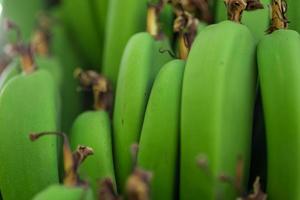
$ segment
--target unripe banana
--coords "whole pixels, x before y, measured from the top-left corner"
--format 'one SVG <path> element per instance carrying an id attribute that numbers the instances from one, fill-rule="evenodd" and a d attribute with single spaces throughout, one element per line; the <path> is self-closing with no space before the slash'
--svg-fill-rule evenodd
<path id="1" fill-rule="evenodd" d="M 242 19 L 242 24 L 245 24 L 251 31 L 257 41 L 258 42 L 265 34 L 265 32 L 268 28 L 270 21 L 269 10 L 268 5 L 270 4 L 271 0 L 260 0 L 260 1 L 264 6 L 264 8 L 255 11 L 244 13 Z M 226 11 L 226 7 L 224 5 L 224 0 L 217 0 L 215 18 L 216 22 L 220 22 L 227 19 Z"/>
<path id="2" fill-rule="evenodd" d="M 222 183 L 218 178 L 223 175 L 238 179 L 240 189 L 243 189 L 244 184 L 247 180 L 248 166 L 250 155 L 252 123 L 256 84 L 255 55 L 255 41 L 251 33 L 247 27 L 238 23 L 240 18 L 240 14 L 245 8 L 245 4 L 241 3 L 239 7 L 231 13 L 231 19 L 236 19 L 236 22 L 232 21 L 225 21 L 218 24 L 209 26 L 199 33 L 193 45 L 187 61 L 184 77 L 182 96 L 181 133 L 181 157 L 180 180 L 180 199 L 184 200 L 197 199 L 216 199 L 221 196 L 224 199 L 232 199 L 236 198 L 238 194 L 233 185 Z M 243 172 L 236 178 L 236 166 L 238 162 L 243 162 Z M 201 166 L 206 168 L 200 170 L 196 163 L 198 155 L 202 155 L 201 160 Z"/>
<path id="3" fill-rule="evenodd" d="M 109 0 L 109 6 L 106 27 L 105 37 L 105 41 L 103 55 L 103 59 L 102 70 L 105 76 L 107 76 L 114 86 L 116 86 L 118 77 L 119 69 L 123 52 L 127 43 L 131 36 L 138 32 L 145 30 L 146 26 L 147 0 Z"/>
<path id="4" fill-rule="evenodd" d="M 273 199 L 299 199 L 300 195 L 299 186 L 300 182 L 299 167 L 299 157 L 300 151 L 299 147 L 300 131 L 299 123 L 300 115 L 300 109 L 299 105 L 300 97 L 300 86 L 299 82 L 300 70 L 300 61 L 299 57 L 300 51 L 300 36 L 296 31 L 283 29 L 287 27 L 287 19 L 285 16 L 286 8 L 281 0 L 276 0 L 273 4 L 273 18 L 272 33 L 264 37 L 259 44 L 257 53 L 258 59 L 259 75 L 262 91 L 263 108 L 265 117 L 267 146 L 267 190 L 268 198 Z"/>
<path id="5" fill-rule="evenodd" d="M 144 119 L 139 146 L 137 165 L 141 168 L 151 172 L 153 175 L 151 182 L 151 198 L 157 200 L 172 200 L 176 198 L 177 173 L 179 169 L 177 166 L 178 164 L 179 130 L 180 119 L 181 97 L 182 81 L 185 62 L 180 60 L 173 60 L 164 65 L 158 74 L 153 85 L 147 107 Z"/>
<path id="6" fill-rule="evenodd" d="M 34 194 L 40 191 L 48 185 L 58 182 L 57 146 L 57 142 L 55 138 L 49 138 L 41 140 L 33 145 L 28 139 L 28 133 L 34 131 L 57 130 L 57 112 L 56 101 L 57 89 L 53 79 L 49 73 L 44 70 L 38 70 L 31 73 L 20 74 L 10 81 L 7 84 L 2 91 L 0 97 L 0 139 L 3 143 L 0 148 L 0 158 L 1 162 L 0 169 L 0 185 L 2 197 L 7 200 L 22 199 L 27 200 L 32 198 Z"/>
<path id="7" fill-rule="evenodd" d="M 62 2 L 63 16 L 65 24 L 68 29 L 69 36 L 72 37 L 73 41 L 77 41 L 77 49 L 78 47 L 81 54 L 81 58 L 85 58 L 84 62 L 88 65 L 94 68 L 99 70 L 100 68 L 102 57 L 101 41 L 99 37 L 98 33 L 96 29 L 97 25 L 93 16 L 91 7 L 90 0 L 63 0 Z"/>
<path id="8" fill-rule="evenodd" d="M 162 65 L 171 60 L 170 54 L 160 52 L 161 49 L 170 49 L 166 40 L 160 40 L 156 41 L 150 34 L 145 32 L 136 34 L 130 39 L 125 49 L 122 59 L 117 87 L 113 119 L 114 141 L 114 145 L 115 161 L 117 181 L 120 190 L 122 192 L 126 179 L 132 170 L 132 163 L 130 151 L 130 146 L 133 144 L 138 142 L 149 94 L 155 77 Z"/>

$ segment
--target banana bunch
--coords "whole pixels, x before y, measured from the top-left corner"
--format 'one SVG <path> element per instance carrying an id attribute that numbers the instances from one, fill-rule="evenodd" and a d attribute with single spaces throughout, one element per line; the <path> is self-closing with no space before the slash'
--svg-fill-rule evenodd
<path id="1" fill-rule="evenodd" d="M 35 144 L 31 144 L 28 139 L 28 133 L 49 130 L 58 130 L 57 120 L 58 112 L 57 98 L 58 94 L 56 83 L 52 77 L 47 71 L 39 69 L 32 56 L 31 48 L 24 45 L 18 44 L 17 50 L 21 55 L 21 66 L 23 73 L 16 76 L 6 83 L 0 94 L 0 139 L 3 143 L 0 148 L 0 158 L 1 162 L 0 171 L 0 186 L 2 197 L 7 200 L 14 199 L 31 199 L 34 195 L 45 187 L 51 184 L 58 183 L 58 169 L 57 142 L 55 138 L 49 138 L 41 140 Z"/>
<path id="2" fill-rule="evenodd" d="M 225 184 L 219 181 L 219 177 L 227 177 L 238 179 L 239 189 L 243 191 L 247 177 L 250 155 L 252 122 L 256 85 L 255 52 L 255 41 L 248 27 L 244 25 L 240 24 L 241 16 L 247 5 L 243 0 L 237 2 L 236 5 L 234 1 L 227 1 L 228 14 L 229 20 L 213 25 L 207 27 L 198 34 L 190 52 L 186 65 L 183 84 L 181 113 L 180 188 L 180 198 L 185 200 L 192 199 L 215 199 L 220 196 L 226 199 L 234 199 L 238 194 L 234 186 L 230 184 Z M 243 164 L 242 173 L 236 178 L 236 168 L 241 159 Z M 197 157 L 199 159 L 201 170 L 197 164 Z"/>
<path id="3" fill-rule="evenodd" d="M 107 80 L 102 76 L 92 71 L 83 71 L 79 70 L 77 75 L 83 87 L 87 89 L 91 88 L 94 94 L 94 111 L 87 111 L 78 116 L 75 121 L 71 130 L 70 137 L 71 145 L 74 149 L 79 145 L 87 145 L 93 148 L 94 152 L 93 156 L 80 166 L 79 171 L 79 175 L 90 183 L 95 195 L 98 196 L 98 191 L 103 189 L 99 186 L 98 181 L 102 182 L 108 179 L 112 183 L 114 184 L 115 191 L 116 189 L 112 151 L 112 137 L 109 110 L 111 109 L 112 99 L 112 94 L 111 87 Z"/>
<path id="4" fill-rule="evenodd" d="M 269 199 L 300 199 L 298 185 L 300 178 L 298 174 L 299 144 L 299 140 L 300 134 L 298 118 L 300 115 L 299 105 L 300 91 L 299 83 L 300 69 L 299 55 L 300 51 L 300 35 L 295 31 L 286 29 L 288 21 L 286 16 L 287 8 L 285 2 L 281 0 L 274 0 L 272 3 L 272 25 L 269 30 L 269 34 L 262 39 L 258 45 L 258 53 L 257 51 L 259 75 L 262 91 L 263 107 L 265 116 L 267 147 L 267 190 Z"/>

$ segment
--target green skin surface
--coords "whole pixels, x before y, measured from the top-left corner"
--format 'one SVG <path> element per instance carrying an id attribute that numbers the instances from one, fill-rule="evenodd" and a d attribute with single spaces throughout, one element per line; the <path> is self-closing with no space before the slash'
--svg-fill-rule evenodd
<path id="1" fill-rule="evenodd" d="M 300 32 L 300 14 L 299 10 L 300 6 L 300 1 L 298 0 L 286 0 L 287 4 L 288 4 L 288 8 L 287 13 L 289 22 L 289 28 L 294 30 L 298 31 L 299 34 Z"/>
<path id="2" fill-rule="evenodd" d="M 162 65 L 171 60 L 171 58 L 168 53 L 161 54 L 159 51 L 160 48 L 170 48 L 166 46 L 167 41 L 156 41 L 147 33 L 137 33 L 129 41 L 127 45 L 122 59 L 116 94 L 114 115 L 113 119 L 114 141 L 114 145 L 115 161 L 117 181 L 119 190 L 122 191 L 126 180 L 128 176 L 132 171 L 132 159 L 130 151 L 131 145 L 138 142 L 148 98 L 155 77 Z"/>
<path id="3" fill-rule="evenodd" d="M 54 185 L 50 186 L 43 191 L 37 194 L 33 199 L 34 200 L 93 200 L 95 199 L 91 190 L 89 189 L 85 189 L 81 187 L 69 187 L 61 185 Z"/>
<path id="4" fill-rule="evenodd" d="M 39 11 L 43 9 L 44 5 L 44 1 L 38 0 L 28 0 L 24 1 L 16 0 L 3 0 L 2 4 L 3 6 L 3 16 L 15 22 L 20 28 L 22 35 L 22 40 L 24 40 L 27 42 L 31 39 L 32 29 L 33 31 L 36 25 L 36 19 Z"/>
<path id="5" fill-rule="evenodd" d="M 109 177 L 114 183 L 115 181 L 112 150 L 111 128 L 110 121 L 107 112 L 103 111 L 89 111 L 80 115 L 75 121 L 73 125 L 70 137 L 70 141 L 73 149 L 74 149 L 79 145 L 83 145 L 91 147 L 94 151 L 94 155 L 85 160 L 82 164 L 79 169 L 79 174 L 81 178 L 88 181 L 93 189 L 95 196 L 98 196 L 99 190 L 99 181 Z"/>
<path id="6" fill-rule="evenodd" d="M 261 85 L 266 128 L 267 146 L 267 173 L 267 190 L 268 198 L 276 200 L 279 199 L 300 199 L 300 190 L 299 192 L 300 176 L 299 168 L 300 162 L 299 158 L 300 148 L 300 128 L 299 124 L 300 114 L 300 109 L 299 105 L 300 97 L 300 86 L 299 82 L 300 70 L 300 63 L 299 59 L 300 49 L 300 37 L 297 32 L 290 30 L 278 30 L 267 36 L 262 39 L 258 46 L 258 55 L 259 77 Z"/>
<path id="7" fill-rule="evenodd" d="M 244 183 L 247 181 L 248 166 L 250 153 L 252 124 L 256 85 L 255 52 L 255 42 L 252 35 L 246 26 L 230 21 L 225 21 L 218 24 L 209 26 L 198 35 L 191 50 L 186 66 L 183 84 L 181 126 L 181 150 L 180 199 L 184 200 L 195 199 L 235 199 L 237 195 L 232 185 L 219 181 L 218 176 L 225 174 L 235 178 L 237 161 L 239 156 L 243 159 L 245 167 Z M 210 174 L 197 166 L 197 158 L 200 154 L 207 158 L 210 172 Z"/>
<path id="8" fill-rule="evenodd" d="M 151 180 L 151 198 L 157 200 L 173 200 L 176 196 L 176 186 L 178 167 L 178 155 L 180 114 L 181 102 L 181 96 L 182 82 L 185 62 L 180 60 L 173 60 L 164 65 L 157 76 L 152 89 L 146 111 L 140 139 L 138 157 L 138 166 L 152 173 L 153 177 Z"/>
<path id="9" fill-rule="evenodd" d="M 62 91 L 61 95 L 62 103 L 62 130 L 67 133 L 69 133 L 73 122 L 75 119 L 83 109 L 82 102 L 83 97 L 81 93 L 77 91 L 78 81 L 73 77 L 74 71 L 77 67 L 81 66 L 79 61 L 75 54 L 75 53 L 64 28 L 61 24 L 55 24 L 51 30 L 51 35 L 52 35 L 50 47 L 51 52 L 57 57 L 61 64 L 61 68 L 63 76 L 62 79 Z M 62 12 L 58 9 L 53 11 L 53 14 L 60 20 L 60 12 Z"/>
<path id="10" fill-rule="evenodd" d="M 117 84 L 119 69 L 122 56 L 125 48 L 128 41 L 134 34 L 146 30 L 146 22 L 147 4 L 148 0 L 110 0 L 109 5 L 106 30 L 105 35 L 105 41 L 103 55 L 103 59 L 102 72 L 111 80 L 113 85 L 116 86 Z"/>
<path id="11" fill-rule="evenodd" d="M 263 37 L 266 33 L 265 33 L 269 26 L 270 20 L 270 16 L 269 18 L 270 12 L 268 6 L 271 2 L 271 0 L 260 0 L 260 2 L 264 5 L 264 9 L 261 9 L 253 11 L 244 11 L 242 18 L 242 24 L 246 25 L 249 28 L 257 42 Z M 223 0 L 217 0 L 216 6 L 215 19 L 216 22 L 220 22 L 226 20 L 227 18 L 227 13 L 225 5 Z"/>
<path id="12" fill-rule="evenodd" d="M 0 140 L 2 144 L 0 148 L 0 160 L 4 161 L 0 166 L 0 187 L 3 198 L 7 200 L 27 200 L 32 198 L 34 194 L 40 191 L 49 185 L 58 182 L 57 150 L 56 137 L 42 138 L 35 142 L 29 141 L 29 133 L 33 132 L 50 131 L 57 131 L 57 111 L 55 101 L 57 91 L 53 80 L 51 76 L 47 71 L 39 70 L 29 75 L 22 74 L 9 81 L 0 94 Z"/>
<path id="13" fill-rule="evenodd" d="M 102 42 L 99 37 L 99 34 L 96 28 L 98 26 L 95 21 L 94 16 L 90 13 L 92 13 L 91 5 L 89 0 L 63 0 L 62 2 L 63 16 L 69 35 L 73 40 L 73 42 L 76 42 L 77 47 L 80 53 L 80 58 L 85 58 L 84 64 L 99 71 L 102 59 L 102 53 L 101 44 Z"/>
<path id="14" fill-rule="evenodd" d="M 3 87 L 7 84 L 7 82 L 19 74 L 20 74 L 21 70 L 19 66 L 19 61 L 16 59 L 14 59 L 5 69 L 0 76 L 0 91 L 1 91 Z"/>

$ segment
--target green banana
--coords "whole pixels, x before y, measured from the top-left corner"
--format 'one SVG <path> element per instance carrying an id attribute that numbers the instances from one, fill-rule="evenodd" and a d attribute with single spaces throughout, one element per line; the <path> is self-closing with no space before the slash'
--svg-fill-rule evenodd
<path id="1" fill-rule="evenodd" d="M 31 37 L 32 31 L 34 28 L 36 23 L 36 19 L 39 11 L 43 9 L 45 5 L 44 6 L 44 1 L 38 0 L 28 0 L 24 1 L 16 0 L 3 0 L 2 4 L 3 8 L 3 16 L 10 19 L 11 20 L 16 22 L 20 28 L 23 36 L 22 40 L 23 39 L 27 42 L 29 41 Z"/>
<path id="2" fill-rule="evenodd" d="M 270 4 L 271 0 L 260 0 L 264 6 L 264 8 L 263 9 L 259 9 L 255 11 L 244 13 L 242 19 L 242 24 L 245 24 L 251 31 L 255 38 L 257 42 L 265 35 L 265 32 L 268 28 L 270 21 L 268 5 Z M 222 0 L 217 0 L 215 18 L 216 22 L 220 22 L 227 19 L 226 8 L 224 5 L 224 1 Z"/>
<path id="3" fill-rule="evenodd" d="M 160 40 L 155 40 L 153 36 L 145 32 L 136 34 L 129 40 L 124 52 L 121 63 L 117 86 L 115 104 L 113 116 L 114 144 L 115 161 L 117 181 L 119 190 L 123 191 L 126 179 L 132 170 L 132 166 L 130 150 L 131 145 L 138 142 L 146 106 L 153 81 L 161 66 L 172 59 L 169 54 L 160 52 L 161 49 L 170 49 L 168 41 L 166 39 Z"/>
<path id="4" fill-rule="evenodd" d="M 2 197 L 7 200 L 13 199 L 26 200 L 32 198 L 34 194 L 38 192 L 48 185 L 58 182 L 57 140 L 51 138 L 42 140 L 34 144 L 29 143 L 27 134 L 33 131 L 57 130 L 57 107 L 56 103 L 57 89 L 53 79 L 49 73 L 44 70 L 36 70 L 30 53 L 23 52 L 22 61 L 23 73 L 10 80 L 3 89 L 0 94 L 0 141 L 4 143 L 0 146 L 0 159 L 2 162 L 0 166 L 0 185 Z"/>
<path id="5" fill-rule="evenodd" d="M 35 141 L 41 137 L 47 135 L 52 135 L 61 136 L 63 139 L 63 148 L 65 176 L 64 181 L 64 185 L 52 185 L 47 188 L 34 196 L 33 200 L 50 200 L 54 199 L 63 200 L 94 200 L 93 194 L 91 190 L 85 181 L 81 181 L 77 173 L 78 168 L 82 163 L 88 156 L 93 155 L 93 149 L 85 146 L 78 146 L 76 152 L 72 153 L 67 137 L 64 133 L 50 132 L 43 132 L 37 133 L 30 134 L 30 140 Z"/>
<path id="6" fill-rule="evenodd" d="M 263 38 L 259 44 L 257 55 L 259 71 L 259 77 L 261 85 L 264 115 L 265 115 L 267 147 L 267 188 L 268 198 L 273 199 L 300 199 L 299 185 L 300 181 L 298 160 L 300 151 L 299 146 L 300 131 L 299 127 L 300 109 L 299 111 L 300 89 L 299 85 L 300 67 L 300 62 L 299 58 L 300 50 L 300 36 L 296 31 L 283 29 L 287 27 L 287 18 L 285 17 L 286 7 L 281 0 L 273 1 L 273 24 L 271 28 L 271 33 Z"/>
<path id="7" fill-rule="evenodd" d="M 82 72 L 79 74 L 79 78 L 82 77 L 86 80 L 89 79 L 89 81 L 82 83 L 83 87 L 89 88 L 91 87 L 93 89 L 95 98 L 95 111 L 87 111 L 78 116 L 73 125 L 72 130 L 70 136 L 71 146 L 74 148 L 80 144 L 83 145 L 87 145 L 93 148 L 94 152 L 94 156 L 81 165 L 79 169 L 79 175 L 88 181 L 91 185 L 94 191 L 94 192 L 98 197 L 99 186 L 98 182 L 106 179 L 110 179 L 115 184 L 114 167 L 113 163 L 112 146 L 112 138 L 110 119 L 105 107 L 106 107 L 105 103 L 101 101 L 109 101 L 104 97 L 108 96 L 109 98 L 111 92 L 108 86 L 107 80 L 100 76 L 96 73 L 91 71 L 86 72 Z"/>
<path id="8" fill-rule="evenodd" d="M 181 98 L 182 81 L 185 62 L 181 60 L 173 60 L 164 65 L 156 77 L 147 106 L 140 139 L 137 163 L 138 167 L 153 172 L 153 177 L 151 181 L 151 198 L 157 200 L 173 200 L 176 196 L 176 181 L 178 180 L 176 176 L 179 168 L 177 167 L 178 161 L 179 133 Z"/>
<path id="9" fill-rule="evenodd" d="M 184 77 L 182 96 L 181 131 L 180 199 L 184 200 L 195 199 L 232 199 L 236 198 L 238 194 L 233 185 L 223 183 L 217 178 L 223 175 L 236 178 L 239 182 L 241 190 L 247 180 L 251 141 L 252 122 L 256 85 L 255 52 L 255 41 L 250 31 L 246 26 L 239 24 L 240 14 L 246 8 L 245 4 L 240 3 L 238 7 L 234 11 L 230 10 L 231 15 L 230 19 L 237 19 L 237 21 L 225 21 L 215 25 L 208 26 L 199 33 L 193 45 L 187 61 Z M 244 172 L 235 177 L 236 167 Z M 197 164 L 197 156 L 201 155 L 199 161 L 202 171 Z M 240 169 L 241 161 L 245 167 Z"/>
<path id="10" fill-rule="evenodd" d="M 89 0 L 63 0 L 62 2 L 63 18 L 69 34 L 76 43 L 80 53 L 82 55 L 81 58 L 85 58 L 84 63 L 94 68 L 99 70 L 100 68 L 102 57 L 101 41 L 99 37 L 99 34 L 96 28 L 98 25 L 94 20 L 94 16 L 90 13 L 92 13 L 91 5 Z"/>
<path id="11" fill-rule="evenodd" d="M 146 21 L 147 5 L 148 0 L 109 0 L 109 6 L 106 27 L 103 55 L 102 73 L 107 76 L 110 81 L 112 81 L 113 86 L 116 86 L 118 77 L 119 69 L 121 62 L 122 55 L 126 45 L 131 36 L 141 31 L 145 30 L 146 26 Z"/>
<path id="12" fill-rule="evenodd" d="M 0 77 L 0 91 L 1 91 L 8 81 L 19 74 L 20 74 L 21 70 L 19 67 L 19 63 L 18 60 L 15 59 L 11 61 L 1 74 Z"/>

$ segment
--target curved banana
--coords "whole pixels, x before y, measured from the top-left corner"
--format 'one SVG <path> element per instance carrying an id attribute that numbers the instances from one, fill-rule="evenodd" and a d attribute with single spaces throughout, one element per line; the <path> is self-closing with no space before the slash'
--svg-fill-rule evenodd
<path id="1" fill-rule="evenodd" d="M 177 173 L 179 169 L 178 165 L 179 129 L 180 119 L 181 97 L 182 81 L 185 62 L 181 60 L 173 60 L 164 65 L 158 74 L 153 85 L 147 107 L 142 128 L 139 146 L 137 165 L 141 168 L 151 172 L 153 175 L 151 182 L 151 199 L 173 200 L 176 196 L 176 191 Z"/>
<path id="2" fill-rule="evenodd" d="M 25 53 L 22 57 L 22 63 L 23 73 L 17 76 L 7 83 L 1 92 L 0 97 L 0 141 L 4 143 L 0 146 L 0 158 L 1 162 L 0 169 L 0 186 L 3 199 L 10 200 L 16 199 L 25 200 L 31 199 L 33 195 L 49 185 L 54 183 L 58 183 L 58 171 L 57 140 L 54 138 L 48 138 L 33 144 L 28 140 L 28 134 L 34 131 L 57 130 L 57 109 L 56 100 L 58 93 L 56 85 L 50 74 L 44 70 L 36 70 L 34 66 L 33 61 L 30 54 Z"/>
<path id="3" fill-rule="evenodd" d="M 269 10 L 268 6 L 271 2 L 271 0 L 260 0 L 264 7 L 263 9 L 259 9 L 254 11 L 244 13 L 242 19 L 242 24 L 245 24 L 251 31 L 257 41 L 258 42 L 265 34 L 265 33 L 268 28 L 270 21 Z M 216 22 L 220 22 L 227 19 L 226 11 L 226 7 L 224 5 L 224 0 L 217 0 L 216 6 L 215 17 Z"/>
<path id="4" fill-rule="evenodd" d="M 120 191 L 122 191 L 126 180 L 132 169 L 132 163 L 130 151 L 130 147 L 133 143 L 137 143 L 143 122 L 144 114 L 150 91 L 155 77 L 162 65 L 171 59 L 168 54 L 159 52 L 160 49 L 171 49 L 166 45 L 167 41 L 157 41 L 148 33 L 138 33 L 130 39 L 125 49 L 121 64 L 118 82 L 117 86 L 115 104 L 113 118 L 114 142 L 115 163 L 117 180 Z"/>
<path id="5" fill-rule="evenodd" d="M 299 183 L 300 185 L 299 162 L 300 149 L 299 147 L 300 131 L 299 123 L 300 115 L 300 109 L 299 105 L 300 97 L 300 86 L 299 82 L 300 70 L 300 61 L 299 57 L 300 51 L 300 36 L 296 31 L 290 30 L 286 30 L 288 20 L 285 16 L 286 8 L 281 0 L 274 0 L 272 5 L 273 11 L 273 23 L 271 33 L 263 38 L 259 44 L 257 53 L 258 59 L 259 77 L 261 85 L 264 115 L 265 115 L 267 147 L 267 190 L 268 198 L 273 199 L 300 199 Z"/>
<path id="6" fill-rule="evenodd" d="M 231 14 L 229 18 L 235 21 L 225 21 L 215 25 L 208 26 L 199 33 L 193 45 L 186 64 L 183 85 L 182 98 L 181 133 L 180 199 L 184 200 L 197 199 L 216 199 L 220 197 L 224 199 L 234 199 L 239 195 L 233 185 L 220 182 L 218 178 L 226 176 L 237 180 L 241 191 L 247 179 L 248 168 L 250 156 L 252 124 L 256 85 L 255 52 L 255 41 L 250 31 L 246 26 L 239 24 L 240 15 L 247 5 L 241 0 L 238 8 L 235 10 L 229 10 Z M 200 161 L 201 170 L 197 164 L 197 157 L 201 154 Z M 243 172 L 236 177 L 236 167 Z M 240 168 L 241 160 L 244 166 Z"/>
<path id="7" fill-rule="evenodd" d="M 126 45 L 131 36 L 141 31 L 144 31 L 146 27 L 146 23 L 147 4 L 148 0 L 110 0 L 107 19 L 105 37 L 104 35 L 105 40 L 103 54 L 102 72 L 112 82 L 113 86 L 116 86 L 118 77 L 119 69 L 121 62 L 122 55 Z"/>

